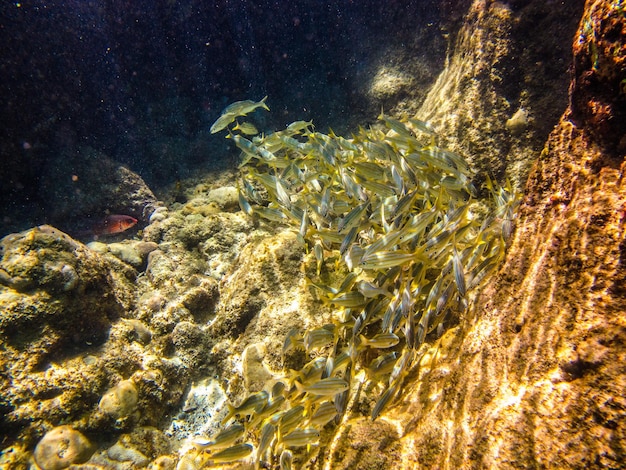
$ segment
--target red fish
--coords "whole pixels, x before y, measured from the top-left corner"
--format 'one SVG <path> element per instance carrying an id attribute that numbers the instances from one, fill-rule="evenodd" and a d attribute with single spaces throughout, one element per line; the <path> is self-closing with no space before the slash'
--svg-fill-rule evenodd
<path id="1" fill-rule="evenodd" d="M 110 214 L 105 217 L 102 221 L 95 225 L 92 230 L 93 235 L 98 236 L 115 234 L 123 232 L 137 224 L 138 220 L 128 215 Z"/>

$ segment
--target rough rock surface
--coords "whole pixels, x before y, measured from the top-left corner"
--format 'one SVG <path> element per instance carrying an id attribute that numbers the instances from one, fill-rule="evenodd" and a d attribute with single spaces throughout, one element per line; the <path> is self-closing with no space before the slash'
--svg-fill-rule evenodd
<path id="1" fill-rule="evenodd" d="M 402 457 L 396 460 L 397 468 L 625 468 L 626 450 L 626 347 L 624 222 L 626 205 L 624 150 L 619 144 L 624 138 L 624 126 L 606 118 L 623 112 L 623 97 L 616 88 L 598 87 L 598 83 L 623 83 L 626 78 L 623 62 L 626 49 L 626 16 L 617 2 L 589 1 L 575 42 L 576 64 L 572 90 L 578 103 L 566 111 L 548 141 L 528 180 L 525 198 L 507 260 L 495 280 L 476 298 L 471 314 L 464 318 L 458 328 L 449 331 L 429 350 L 408 377 L 401 401 L 380 419 L 399 426 Z M 344 465 L 339 457 L 331 460 L 331 468 L 360 468 L 360 463 Z"/>
<path id="2" fill-rule="evenodd" d="M 248 324 L 234 320 L 240 306 L 236 299 L 262 294 L 267 298 L 281 290 L 280 283 L 298 276 L 301 250 L 294 250 L 294 236 L 264 242 L 267 249 L 254 253 L 269 233 L 240 211 L 233 213 L 233 189 L 221 180 L 233 181 L 231 174 L 212 182 L 210 177 L 191 191 L 190 204 L 173 204 L 172 211 L 163 210 L 143 232 L 143 240 L 98 241 L 86 246 L 53 227 L 43 226 L 5 237 L 0 244 L 0 375 L 1 440 L 0 467 L 27 468 L 36 444 L 55 426 L 69 423 L 76 432 L 86 435 L 97 450 L 88 463 L 109 468 L 134 468 L 152 463 L 170 468 L 177 457 L 166 457 L 179 445 L 176 431 L 167 436 L 156 427 L 167 428 L 167 415 L 183 404 L 182 398 L 191 380 L 204 377 L 231 377 L 245 345 L 264 336 L 260 330 L 237 346 Z M 244 286 L 220 282 L 237 261 Z M 205 414 L 188 430 L 192 432 L 211 423 Z M 262 271 L 267 277 L 267 286 L 256 289 L 256 277 Z M 294 292 L 286 288 L 282 303 L 290 303 Z M 249 359 L 250 369 L 263 359 L 259 353 Z M 232 394 L 243 392 L 234 379 Z M 250 322 L 253 318 L 244 314 L 240 317 Z M 276 323 L 269 317 L 262 325 Z M 184 409 L 181 420 L 191 410 Z M 221 294 L 228 303 L 220 303 Z M 269 305 L 279 305 L 276 298 Z"/>
<path id="3" fill-rule="evenodd" d="M 478 172 L 481 183 L 486 173 L 499 180 L 506 176 L 520 189 L 524 186 L 531 166 L 549 134 L 567 105 L 568 68 L 571 62 L 571 50 L 567 38 L 571 38 L 582 13 L 583 0 L 568 1 L 567 9 L 552 1 L 509 2 L 474 0 L 456 37 L 447 65 L 416 114 L 418 118 L 432 122 L 442 138 L 442 145 L 465 156 Z"/>
<path id="4" fill-rule="evenodd" d="M 146 222 L 158 204 L 156 197 L 139 175 L 92 148 L 84 147 L 63 157 L 63 164 L 56 164 L 49 169 L 50 177 L 42 188 L 42 193 L 52 208 L 50 218 L 54 225 L 70 233 L 81 233 L 80 238 L 87 238 L 86 232 L 108 214 L 122 214 L 135 217 L 142 223 Z"/>
<path id="5" fill-rule="evenodd" d="M 145 350 L 152 338 L 149 328 L 136 319 L 128 318 L 134 311 L 134 294 L 131 282 L 137 275 L 133 268 L 112 257 L 103 257 L 65 234 L 49 226 L 42 226 L 22 233 L 8 236 L 2 240 L 0 271 L 2 278 L 0 289 L 0 335 L 3 347 L 0 351 L 0 405 L 2 411 L 1 426 L 4 446 L 12 444 L 28 448 L 52 425 L 72 421 L 78 431 L 109 432 L 139 423 L 155 424 L 161 419 L 168 405 L 179 398 L 185 383 L 177 374 L 176 368 Z M 114 393 L 125 400 L 114 413 L 103 413 L 96 406 L 109 387 L 121 391 L 120 383 L 133 393 Z M 170 382 L 171 378 L 178 384 L 175 388 Z"/>

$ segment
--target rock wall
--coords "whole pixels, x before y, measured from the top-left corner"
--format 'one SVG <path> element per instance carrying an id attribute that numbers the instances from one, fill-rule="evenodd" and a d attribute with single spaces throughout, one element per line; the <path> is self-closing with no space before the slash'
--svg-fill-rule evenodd
<path id="1" fill-rule="evenodd" d="M 554 1 L 509 1 L 475 0 L 466 11 L 464 22 L 455 34 L 447 65 L 417 112 L 417 116 L 434 124 L 443 139 L 442 144 L 466 157 L 478 173 L 480 185 L 486 173 L 497 179 L 510 178 L 516 188 L 522 189 L 532 165 L 551 131 L 567 105 L 568 68 L 571 62 L 570 40 L 582 15 L 583 0 L 568 1 L 566 9 Z"/>
<path id="2" fill-rule="evenodd" d="M 623 123 L 626 39 L 626 18 L 621 2 L 588 1 L 574 44 L 575 65 L 571 89 L 571 104 L 553 130 L 527 181 L 524 200 L 505 265 L 474 301 L 469 315 L 434 344 L 408 378 L 401 401 L 380 420 L 388 422 L 386 446 L 366 437 L 360 418 L 351 423 L 353 438 L 331 456 L 330 468 L 358 468 L 359 464 L 341 464 L 343 456 L 362 448 L 362 463 L 373 453 L 401 455 L 394 464 L 399 468 L 626 468 L 626 314 L 624 219 L 626 214 L 626 187 L 623 182 L 625 128 Z"/>

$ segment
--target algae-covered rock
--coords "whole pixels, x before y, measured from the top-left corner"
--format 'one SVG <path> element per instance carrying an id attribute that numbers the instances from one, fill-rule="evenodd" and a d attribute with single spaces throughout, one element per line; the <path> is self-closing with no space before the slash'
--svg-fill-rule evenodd
<path id="1" fill-rule="evenodd" d="M 236 187 L 232 186 L 224 186 L 213 189 L 209 193 L 208 198 L 209 202 L 213 202 L 219 206 L 224 211 L 235 211 L 239 210 L 238 197 L 238 191 Z"/>
<path id="2" fill-rule="evenodd" d="M 179 398 L 186 384 L 186 377 L 180 375 L 179 367 L 162 361 L 147 349 L 152 341 L 151 325 L 132 317 L 134 269 L 109 254 L 101 255 L 52 227 L 44 226 L 4 238 L 1 243 L 0 269 L 3 274 L 0 286 L 0 336 L 3 346 L 0 352 L 0 405 L 3 410 L 0 421 L 3 443 L 20 442 L 26 449 L 34 447 L 43 424 L 74 423 L 97 434 L 110 432 L 120 427 L 133 426 L 139 421 L 154 425 Z M 72 272 L 72 288 L 64 288 L 68 278 L 64 276 L 70 267 Z"/>
<path id="3" fill-rule="evenodd" d="M 510 118 L 506 121 L 505 126 L 512 134 L 517 135 L 522 133 L 526 129 L 529 124 L 529 118 L 528 113 L 525 109 L 520 107 Z"/>
<path id="4" fill-rule="evenodd" d="M 262 311 L 267 315 L 280 317 L 278 312 L 298 299 L 300 295 L 298 284 L 302 277 L 301 266 L 304 249 L 297 241 L 294 233 L 282 232 L 273 237 L 245 247 L 240 254 L 237 269 L 233 271 L 222 291 L 218 314 L 212 326 L 214 334 L 221 336 L 223 334 L 235 338 L 242 334 Z M 257 331 L 254 336 L 273 337 L 276 330 L 284 328 L 284 324 L 289 322 L 286 317 L 282 321 L 278 321 L 273 325 L 269 324 L 270 318 L 267 318 L 269 330 Z"/>
<path id="5" fill-rule="evenodd" d="M 172 342 L 176 351 L 176 355 L 194 375 L 206 370 L 207 364 L 211 362 L 211 356 L 209 353 L 212 342 L 210 336 L 206 333 L 202 327 L 190 322 L 182 321 L 176 325 L 171 335 Z"/>
<path id="6" fill-rule="evenodd" d="M 273 378 L 272 372 L 268 370 L 263 361 L 266 353 L 266 345 L 262 344 L 254 344 L 247 346 L 242 355 L 243 375 L 245 389 L 251 391 L 258 391 L 263 389 Z"/>
<path id="7" fill-rule="evenodd" d="M 132 243 L 125 242 L 118 243 L 112 243 L 107 246 L 110 252 L 121 260 L 137 268 L 141 266 L 144 260 L 143 260 L 140 252 L 136 250 Z"/>
<path id="8" fill-rule="evenodd" d="M 138 467 L 145 467 L 150 462 L 149 458 L 138 450 L 131 447 L 128 447 L 119 441 L 107 450 L 107 455 L 111 460 L 119 462 L 127 462 L 132 465 Z"/>
<path id="9" fill-rule="evenodd" d="M 138 270 L 145 268 L 149 254 L 157 249 L 158 245 L 153 242 L 137 240 L 124 240 L 120 242 L 115 242 L 107 244 L 100 241 L 93 241 L 88 244 L 89 248 L 101 254 L 109 253 Z"/>
<path id="10" fill-rule="evenodd" d="M 155 427 L 138 425 L 132 431 L 119 435 L 114 443 L 108 442 L 106 447 L 99 450 L 93 455 L 87 464 L 91 468 L 111 468 L 129 470 L 140 468 L 175 468 L 176 459 L 169 455 L 172 451 L 172 447 L 169 437 Z M 160 462 L 163 467 L 156 466 Z M 149 466 L 150 462 L 154 464 Z"/>
<path id="11" fill-rule="evenodd" d="M 177 459 L 173 456 L 166 455 L 162 455 L 157 458 L 150 463 L 147 468 L 149 470 L 175 470 L 176 468 Z"/>
<path id="12" fill-rule="evenodd" d="M 183 294 L 181 301 L 184 306 L 188 309 L 197 323 L 206 323 L 210 318 L 214 316 L 216 305 L 219 299 L 219 293 L 218 284 L 216 280 L 212 278 L 197 281 L 199 285 L 193 287 Z"/>
<path id="13" fill-rule="evenodd" d="M 383 66 L 378 71 L 372 81 L 370 89 L 370 93 L 374 99 L 381 101 L 387 101 L 394 96 L 397 100 L 399 94 L 403 92 L 406 93 L 414 84 L 415 79 L 398 68 L 392 68 Z"/>
<path id="14" fill-rule="evenodd" d="M 41 340 L 40 344 L 47 353 L 59 352 L 59 348 L 67 345 L 84 346 L 102 343 L 111 322 L 123 314 L 125 305 L 122 301 L 128 294 L 125 286 L 114 282 L 109 272 L 107 263 L 98 255 L 60 231 L 48 226 L 42 226 L 22 233 L 8 236 L 2 240 L 0 270 L 3 274 L 0 289 L 3 295 L 3 313 L 0 319 L 0 334 L 15 348 L 22 349 Z M 44 358 L 39 356 L 29 358 L 31 362 L 38 362 Z"/>
<path id="15" fill-rule="evenodd" d="M 34 457 L 37 464 L 42 470 L 61 470 L 69 467 L 73 464 L 78 464 L 86 462 L 92 454 L 94 450 L 93 446 L 85 436 L 69 426 L 59 426 L 47 432 L 37 445 L 34 452 Z"/>
<path id="16" fill-rule="evenodd" d="M 624 134 L 624 121 L 626 117 L 626 106 L 624 98 L 626 94 L 626 54 L 624 50 L 624 22 L 625 12 L 622 2 L 597 1 L 589 2 L 585 10 L 577 36 L 578 40 L 573 45 L 574 65 L 574 75 L 571 86 L 571 118 L 578 124 L 592 133 L 595 142 L 602 147 L 605 152 L 613 157 L 622 158 L 626 149 L 626 138 Z"/>

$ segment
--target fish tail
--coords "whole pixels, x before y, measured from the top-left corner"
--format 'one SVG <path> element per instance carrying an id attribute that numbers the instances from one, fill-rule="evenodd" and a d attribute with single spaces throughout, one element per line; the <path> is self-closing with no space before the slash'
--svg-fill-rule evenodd
<path id="1" fill-rule="evenodd" d="M 265 103 L 268 97 L 267 94 L 260 102 L 262 108 L 268 111 L 270 111 L 270 109 Z"/>
<path id="2" fill-rule="evenodd" d="M 226 424 L 231 418 L 235 416 L 236 412 L 236 409 L 232 405 L 228 403 L 227 405 L 228 409 L 228 413 L 225 418 L 221 421 L 221 424 L 222 426 Z"/>

